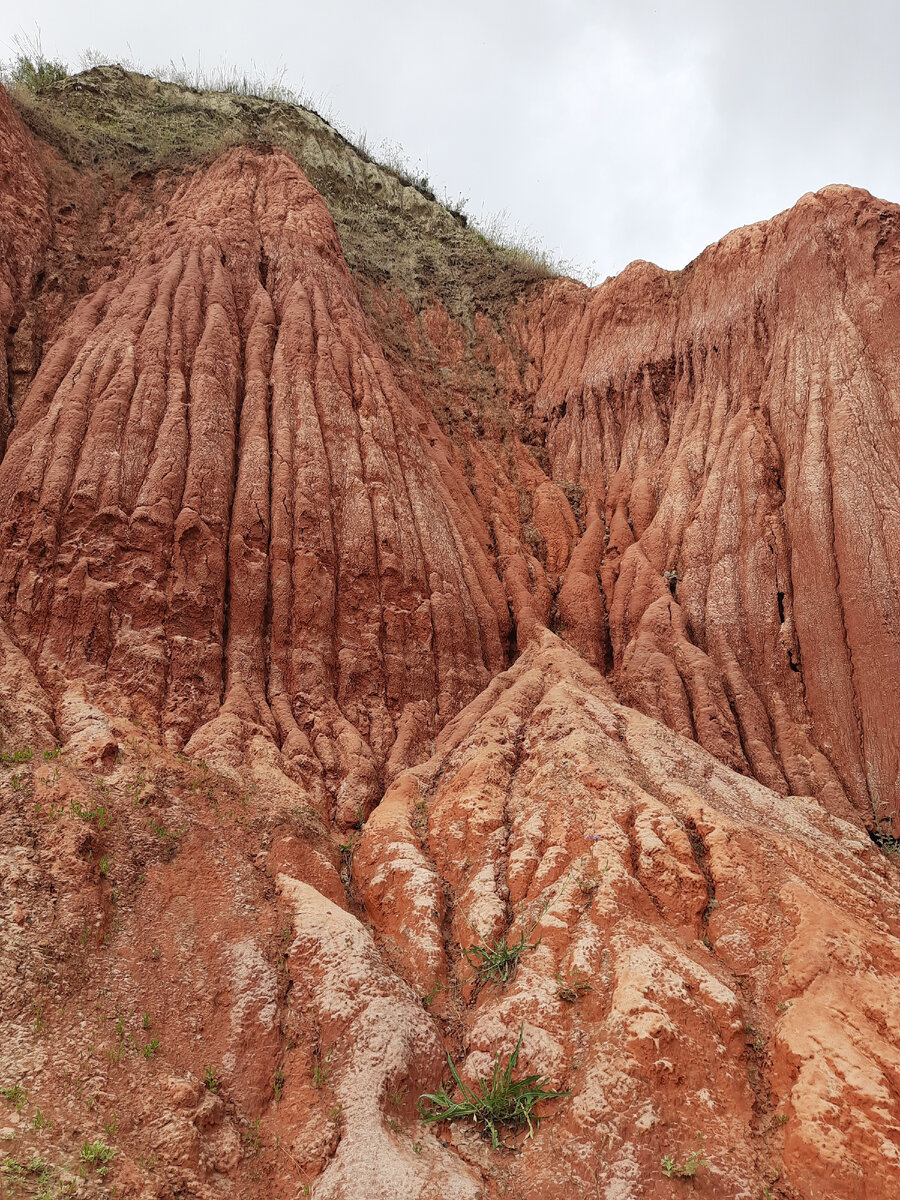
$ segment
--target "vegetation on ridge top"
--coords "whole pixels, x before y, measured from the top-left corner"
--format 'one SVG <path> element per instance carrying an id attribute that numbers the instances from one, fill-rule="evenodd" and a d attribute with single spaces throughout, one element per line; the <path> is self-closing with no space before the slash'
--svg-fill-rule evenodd
<path id="1" fill-rule="evenodd" d="M 510 227 L 507 213 L 473 219 L 466 211 L 467 199 L 437 194 L 422 166 L 412 167 L 399 144 L 383 143 L 376 154 L 365 133 L 355 136 L 342 129 L 331 113 L 321 115 L 311 97 L 286 85 L 283 72 L 272 81 L 259 72 L 224 66 L 209 70 L 173 62 L 146 75 L 134 60 L 112 62 L 93 49 L 83 53 L 79 73 L 70 73 L 67 63 L 45 56 L 38 36 L 16 40 L 14 59 L 0 66 L 0 77 L 32 130 L 75 165 L 126 178 L 137 171 L 177 168 L 207 161 L 234 144 L 274 144 L 292 153 L 326 201 L 336 221 L 351 269 L 397 277 L 398 240 L 409 242 L 412 223 L 421 227 L 413 263 L 401 271 L 403 289 L 415 303 L 419 285 L 476 272 L 489 290 L 514 293 L 531 282 L 567 273 L 567 264 L 556 262 L 536 238 L 523 236 Z M 461 278 L 457 284 L 460 293 L 484 290 Z M 422 199 L 411 201 L 402 189 L 413 189 Z"/>

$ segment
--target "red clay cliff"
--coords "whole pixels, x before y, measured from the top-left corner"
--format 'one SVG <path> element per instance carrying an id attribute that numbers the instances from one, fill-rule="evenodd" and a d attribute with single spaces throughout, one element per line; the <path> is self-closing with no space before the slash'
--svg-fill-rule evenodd
<path id="1" fill-rule="evenodd" d="M 677 274 L 640 262 L 596 289 L 563 278 L 516 282 L 504 297 L 411 288 L 361 261 L 355 226 L 339 226 L 295 154 L 268 142 L 230 147 L 198 163 L 116 175 L 72 161 L 29 130 L 0 91 L 0 312 L 8 368 L 0 374 L 0 783 L 0 987 L 3 1187 L 73 1186 L 80 1195 L 436 1200 L 518 1198 L 891 1200 L 900 1168 L 900 704 L 900 209 L 853 188 L 828 187 L 770 221 L 733 232 Z M 470 1123 L 423 1124 L 416 1101 L 440 1086 L 448 1052 L 471 1081 L 511 1053 L 522 1030 L 520 1068 L 568 1095 L 544 1104 L 540 1127 L 495 1151 Z M 507 983 L 477 979 L 471 947 L 526 933 L 528 946 Z M 437 204 L 353 161 L 352 169 L 426 229 L 443 229 Z M 99 1137 L 115 1152 L 103 1175 L 80 1151 Z"/>

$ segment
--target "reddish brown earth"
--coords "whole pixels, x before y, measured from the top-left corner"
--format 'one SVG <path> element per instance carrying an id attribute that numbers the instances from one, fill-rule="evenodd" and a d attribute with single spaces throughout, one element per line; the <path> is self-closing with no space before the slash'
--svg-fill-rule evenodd
<path id="1" fill-rule="evenodd" d="M 438 285 L 412 297 L 380 270 L 348 267 L 330 210 L 293 156 L 272 146 L 231 147 L 205 164 L 117 176 L 73 166 L 29 133 L 0 91 L 0 312 L 8 365 L 0 380 L 0 646 L 0 922 L 1 1188 L 15 1194 L 439 1200 L 503 1198 L 890 1200 L 900 1171 L 900 704 L 900 209 L 852 188 L 828 188 L 768 222 L 732 233 L 678 274 L 639 262 L 597 289 L 559 278 L 452 297 Z M 445 1051 L 475 1080 L 523 1031 L 520 1067 L 570 1095 L 544 1104 L 541 1127 L 495 1151 L 471 1124 L 422 1124 L 416 1100 L 448 1080 Z M 530 947 L 507 983 L 478 982 L 464 952 L 483 939 L 525 933 Z M 105 1176 L 80 1161 L 81 1145 L 101 1137 L 116 1151 Z M 704 1158 L 693 1180 L 666 1177 L 661 1159 Z M 439 223 L 438 209 L 405 187 L 401 209 Z"/>

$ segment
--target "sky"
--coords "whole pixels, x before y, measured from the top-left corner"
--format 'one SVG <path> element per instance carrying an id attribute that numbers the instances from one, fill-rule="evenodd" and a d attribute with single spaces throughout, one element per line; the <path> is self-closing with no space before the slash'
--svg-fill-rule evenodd
<path id="1" fill-rule="evenodd" d="M 291 0 L 290 5 L 266 0 L 161 0 L 124 4 L 119 0 L 32 0 L 0 11 L 0 59 L 13 56 L 15 38 L 40 35 L 44 53 L 78 69 L 82 52 L 90 48 L 113 60 L 128 57 L 150 70 L 173 61 L 209 71 L 238 67 L 303 91 L 321 112 L 387 155 L 400 149 L 441 195 L 466 198 L 468 212 L 485 223 L 499 214 L 511 234 L 536 241 L 583 279 L 603 279 L 639 258 L 676 270 L 732 228 L 771 216 L 828 183 L 852 183 L 888 200 L 900 200 L 900 158 L 894 150 L 900 79 L 894 58 L 900 26 L 900 7 L 887 0 L 693 0 L 543 0 L 391 0 Z"/>

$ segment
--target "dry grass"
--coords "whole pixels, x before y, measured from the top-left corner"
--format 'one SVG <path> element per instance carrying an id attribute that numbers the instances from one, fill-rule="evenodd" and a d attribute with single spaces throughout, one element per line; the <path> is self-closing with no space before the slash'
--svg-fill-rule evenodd
<path id="1" fill-rule="evenodd" d="M 34 94 L 39 94 L 48 87 L 66 78 L 69 72 L 67 64 L 59 60 L 51 60 L 43 53 L 40 31 L 36 29 L 35 34 L 30 36 L 18 36 L 13 39 L 14 57 L 8 62 L 0 63 L 0 79 L 8 89 L 22 89 Z"/>
<path id="2" fill-rule="evenodd" d="M 353 137 L 317 112 L 311 97 L 287 85 L 283 72 L 274 79 L 225 65 L 211 70 L 173 63 L 151 75 L 140 74 L 134 60 L 105 65 L 101 53 L 89 49 L 82 57 L 83 70 L 72 76 L 62 62 L 49 64 L 37 40 L 20 47 L 20 58 L 1 71 L 13 99 L 32 130 L 77 168 L 96 170 L 121 187 L 137 172 L 181 171 L 202 166 L 233 145 L 254 144 L 281 147 L 296 159 L 328 205 L 337 226 L 348 264 L 363 281 L 402 290 L 416 309 L 436 298 L 469 326 L 476 310 L 499 315 L 524 289 L 565 270 L 537 241 L 514 230 L 506 213 L 474 220 L 465 212 L 465 198 L 438 200 L 421 164 L 411 165 L 399 144 L 384 143 L 375 151 L 365 134 Z"/>

